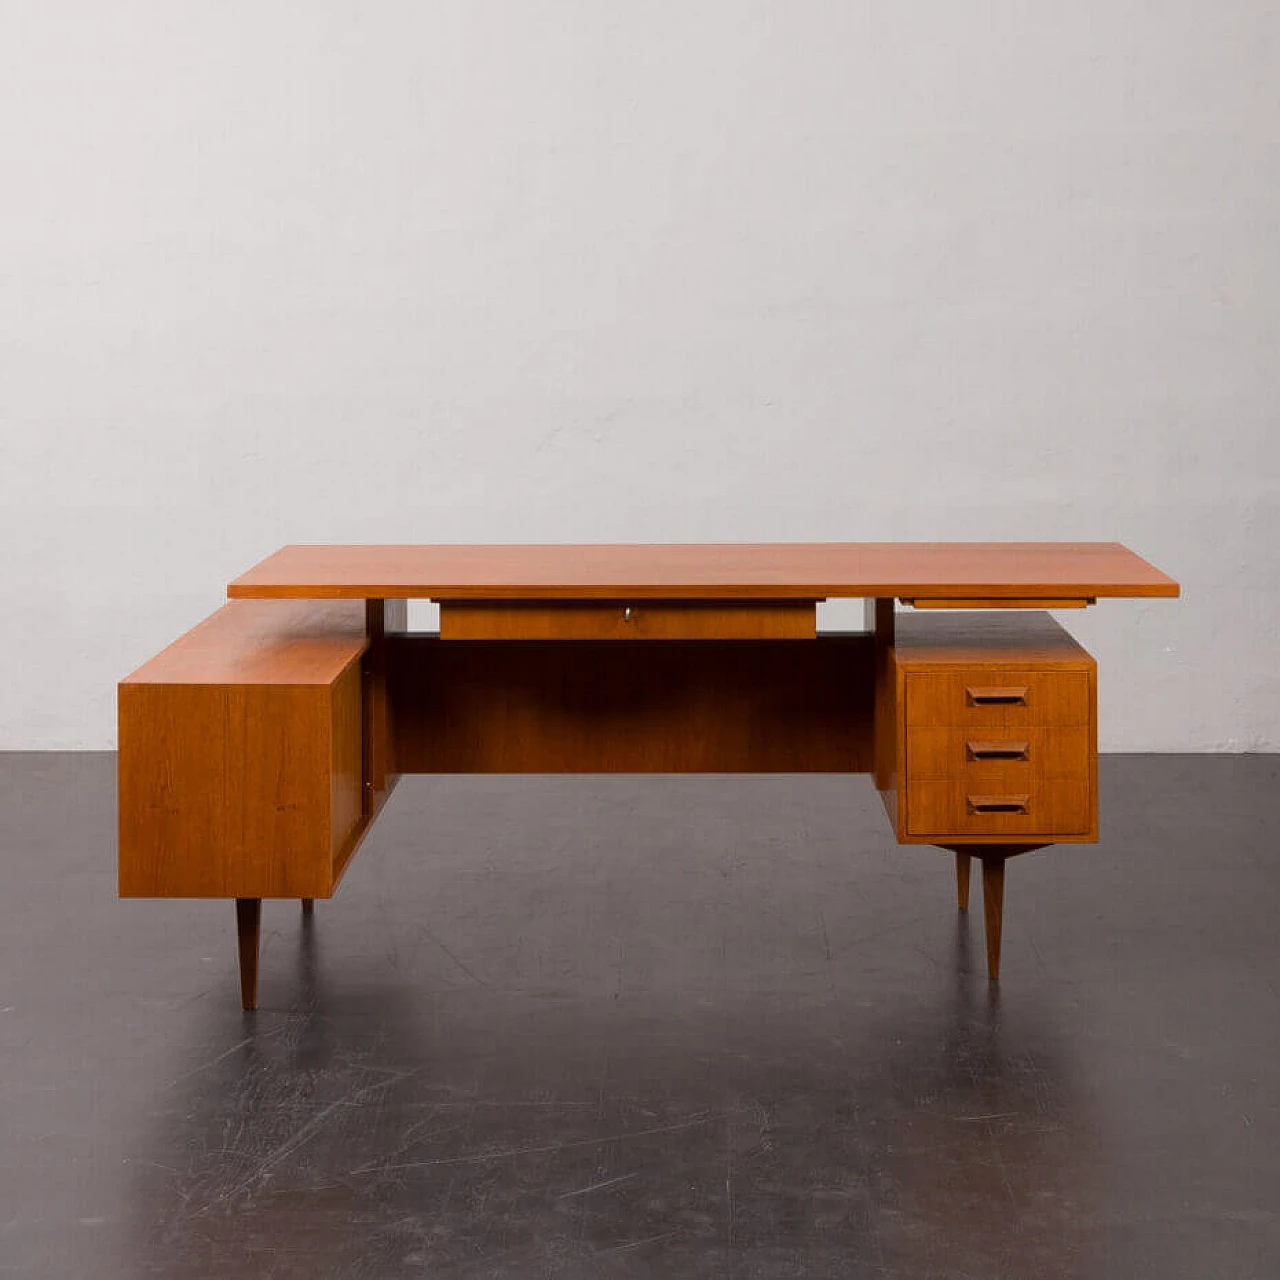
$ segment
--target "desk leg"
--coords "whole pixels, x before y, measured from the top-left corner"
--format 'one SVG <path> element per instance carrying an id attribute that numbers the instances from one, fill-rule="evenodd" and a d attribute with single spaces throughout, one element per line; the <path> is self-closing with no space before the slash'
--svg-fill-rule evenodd
<path id="1" fill-rule="evenodd" d="M 963 912 L 968 910 L 971 876 L 971 857 L 969 853 L 956 850 L 955 855 L 958 909 Z"/>
<path id="2" fill-rule="evenodd" d="M 954 853 L 956 860 L 958 900 L 961 911 L 967 909 L 969 890 L 971 860 L 975 857 L 981 861 L 988 969 L 990 981 L 997 981 L 1000 975 L 1004 872 L 1006 859 L 1048 847 L 1043 844 L 976 844 L 940 846 Z"/>
<path id="3" fill-rule="evenodd" d="M 982 872 L 988 975 L 991 982 L 999 979 L 1001 947 L 1002 913 L 1005 860 L 1004 854 L 984 852 L 982 856 Z"/>
<path id="4" fill-rule="evenodd" d="M 314 899 L 310 898 L 301 898 L 301 910 L 304 918 L 309 918 L 313 915 L 314 909 Z"/>
<path id="5" fill-rule="evenodd" d="M 255 1010 L 257 1002 L 257 986 L 261 909 L 261 898 L 236 898 L 236 908 L 242 1005 L 245 1010 Z"/>

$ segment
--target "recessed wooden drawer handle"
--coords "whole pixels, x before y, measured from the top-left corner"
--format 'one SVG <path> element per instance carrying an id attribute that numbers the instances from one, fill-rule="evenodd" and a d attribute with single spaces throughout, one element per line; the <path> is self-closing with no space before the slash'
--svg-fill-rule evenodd
<path id="1" fill-rule="evenodd" d="M 966 687 L 966 697 L 969 704 L 976 706 L 1019 705 L 1026 705 L 1028 692 L 1027 687 Z"/>
<path id="2" fill-rule="evenodd" d="M 990 742 L 968 741 L 966 745 L 968 757 L 973 760 L 1029 760 L 1029 741 L 1007 742 Z"/>
<path id="3" fill-rule="evenodd" d="M 970 813 L 981 814 L 1028 814 L 1028 797 L 1024 795 L 998 796 L 982 796 L 968 795 L 967 800 Z"/>

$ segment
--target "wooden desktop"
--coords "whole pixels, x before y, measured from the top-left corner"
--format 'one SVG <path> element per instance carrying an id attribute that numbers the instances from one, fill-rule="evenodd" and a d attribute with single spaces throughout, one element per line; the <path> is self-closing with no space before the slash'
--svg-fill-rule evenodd
<path id="1" fill-rule="evenodd" d="M 955 853 L 959 907 L 967 909 L 971 858 L 981 860 L 989 977 L 998 978 L 1005 859 L 1052 844 L 1098 839 L 1096 663 L 1044 610 L 1083 607 L 1105 597 L 1177 597 L 1178 584 L 1118 543 L 850 544 L 285 547 L 228 585 L 229 603 L 119 684 L 119 889 L 122 897 L 223 897 L 236 900 L 243 1007 L 255 1008 L 261 899 L 330 897 L 401 773 L 641 772 L 828 772 L 872 774 L 899 842 L 934 844 Z M 868 630 L 844 635 L 817 631 L 817 602 L 840 597 L 867 600 Z M 432 599 L 440 604 L 439 634 L 407 631 L 407 600 Z"/>

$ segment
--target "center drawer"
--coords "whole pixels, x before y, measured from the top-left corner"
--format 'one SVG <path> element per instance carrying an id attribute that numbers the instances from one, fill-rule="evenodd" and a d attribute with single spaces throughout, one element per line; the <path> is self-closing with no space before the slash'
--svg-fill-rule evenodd
<path id="1" fill-rule="evenodd" d="M 747 640 L 816 638 L 816 600 L 775 600 L 676 601 L 664 600 L 612 601 L 493 601 L 445 600 L 440 603 L 440 635 L 442 640 Z"/>

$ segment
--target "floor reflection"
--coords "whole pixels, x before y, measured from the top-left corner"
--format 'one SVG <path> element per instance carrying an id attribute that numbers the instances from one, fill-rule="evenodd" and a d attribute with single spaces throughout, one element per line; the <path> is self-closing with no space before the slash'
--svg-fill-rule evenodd
<path id="1" fill-rule="evenodd" d="M 0 1273 L 44 1278 L 457 1276 L 1048 1277 L 1118 1280 L 1280 1275 L 1280 1233 L 1272 1207 L 1280 1180 L 1280 1117 L 1271 1065 L 1277 1058 L 1277 765 L 1271 757 L 1106 757 L 1101 763 L 1105 843 L 1020 858 L 1006 905 L 1005 971 L 998 1003 L 983 975 L 981 911 L 957 918 L 948 855 L 890 845 L 879 800 L 862 779 L 411 779 L 401 785 L 333 903 L 320 903 L 308 938 L 295 903 L 265 907 L 260 1013 L 246 1020 L 237 1006 L 233 915 L 229 903 L 116 900 L 113 756 L 10 756 L 0 768 L 0 840 L 8 870 L 0 920 Z"/>
<path id="2" fill-rule="evenodd" d="M 747 1257 L 779 1274 L 961 1274 L 977 1258 L 1003 1257 L 1009 1274 L 1071 1275 L 1070 1220 L 1095 1198 L 1093 1136 L 1071 1085 L 1071 1060 L 1034 1012 L 1007 1013 L 973 962 L 970 921 L 958 918 L 953 959 L 932 989 L 886 987 L 882 976 L 838 993 L 732 998 L 664 991 L 625 999 L 557 999 L 483 989 L 423 990 L 411 966 L 361 987 L 361 975 L 326 966 L 323 917 L 297 924 L 295 997 L 286 1008 L 244 1016 L 234 1051 L 192 1062 L 139 1142 L 129 1203 L 134 1260 L 192 1278 L 258 1270 L 279 1277 L 413 1273 L 518 1275 L 711 1274 Z M 223 1010 L 210 1013 L 195 1060 L 232 1033 Z"/>

